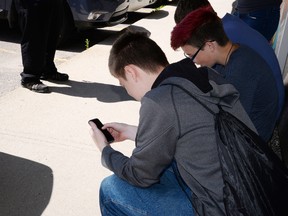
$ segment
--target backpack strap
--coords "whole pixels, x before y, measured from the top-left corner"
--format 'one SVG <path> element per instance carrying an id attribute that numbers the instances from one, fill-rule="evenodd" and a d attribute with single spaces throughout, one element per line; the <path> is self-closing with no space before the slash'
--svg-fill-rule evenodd
<path id="1" fill-rule="evenodd" d="M 169 85 L 177 87 L 185 92 L 189 95 L 196 101 L 200 104 L 210 113 L 215 116 L 217 114 L 212 110 L 205 104 L 201 101 L 199 99 L 186 89 L 180 85 L 176 84 L 168 83 L 170 84 L 161 84 L 164 85 Z M 219 105 L 218 106 L 218 107 L 221 111 L 222 107 Z"/>

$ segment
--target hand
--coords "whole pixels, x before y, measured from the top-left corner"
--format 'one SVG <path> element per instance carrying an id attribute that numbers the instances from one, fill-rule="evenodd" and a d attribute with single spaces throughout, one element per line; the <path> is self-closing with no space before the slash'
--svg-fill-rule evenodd
<path id="1" fill-rule="evenodd" d="M 111 133 L 115 140 L 115 142 L 119 142 L 123 141 L 127 139 L 134 141 L 135 141 L 137 131 L 137 127 L 135 126 L 130 125 L 122 123 L 106 123 L 105 125 L 104 123 L 103 129 L 106 129 Z"/>
<path id="2" fill-rule="evenodd" d="M 109 145 L 107 142 L 107 141 L 103 133 L 99 130 L 94 122 L 90 121 L 89 123 L 90 127 L 91 125 L 90 134 L 94 142 L 98 148 L 101 153 L 104 148 L 105 147 Z"/>

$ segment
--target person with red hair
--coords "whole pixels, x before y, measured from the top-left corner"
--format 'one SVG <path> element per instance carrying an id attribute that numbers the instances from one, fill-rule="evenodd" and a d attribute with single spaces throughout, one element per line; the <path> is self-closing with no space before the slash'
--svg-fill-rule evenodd
<path id="1" fill-rule="evenodd" d="M 260 136 L 264 141 L 268 142 L 271 137 L 277 120 L 278 104 L 278 94 L 275 80 L 271 68 L 259 54 L 249 47 L 242 44 L 233 43 L 227 36 L 224 30 L 222 22 L 210 5 L 199 8 L 186 15 L 174 28 L 171 34 L 171 47 L 175 50 L 181 47 L 186 57 L 190 58 L 195 63 L 202 66 L 212 67 L 221 74 L 225 79 L 236 87 L 240 94 L 240 101 L 254 124 Z"/>
<path id="2" fill-rule="evenodd" d="M 229 39 L 233 42 L 243 44 L 251 48 L 259 54 L 267 63 L 270 67 L 273 73 L 278 91 L 278 111 L 277 117 L 278 121 L 280 120 L 282 111 L 284 106 L 284 101 L 285 93 L 282 75 L 280 66 L 276 55 L 274 50 L 268 42 L 266 38 L 261 34 L 257 31 L 249 26 L 242 20 L 236 16 L 226 13 L 221 19 L 224 30 Z M 188 14 L 193 11 L 201 7 L 212 6 L 208 0 L 179 0 L 174 14 L 174 20 L 176 24 L 180 23 L 183 18 Z"/>

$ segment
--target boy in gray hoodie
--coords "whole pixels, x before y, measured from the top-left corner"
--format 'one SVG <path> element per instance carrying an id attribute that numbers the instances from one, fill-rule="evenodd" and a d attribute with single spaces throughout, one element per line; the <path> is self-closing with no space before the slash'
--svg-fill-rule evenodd
<path id="1" fill-rule="evenodd" d="M 100 206 L 102 215 L 222 215 L 226 215 L 223 200 L 223 180 L 217 150 L 214 116 L 185 92 L 174 85 L 179 85 L 188 91 L 214 111 L 218 112 L 218 105 L 234 115 L 252 129 L 256 131 L 251 121 L 239 101 L 239 94 L 235 88 L 211 69 L 204 67 L 198 68 L 188 59 L 169 65 L 165 55 L 159 46 L 145 35 L 138 33 L 126 32 L 116 40 L 110 52 L 109 61 L 109 69 L 111 73 L 127 91 L 129 95 L 141 102 L 139 125 L 135 126 L 119 123 L 106 123 L 102 129 L 108 129 L 114 138 L 116 142 L 131 140 L 135 141 L 135 149 L 130 157 L 125 156 L 121 152 L 114 150 L 94 123 L 91 121 L 91 135 L 96 145 L 102 153 L 102 165 L 115 173 L 103 180 L 100 189 Z M 171 168 L 172 164 L 176 164 L 184 184 L 180 186 L 176 176 Z M 187 195 L 193 200 L 193 208 L 189 199 Z"/>

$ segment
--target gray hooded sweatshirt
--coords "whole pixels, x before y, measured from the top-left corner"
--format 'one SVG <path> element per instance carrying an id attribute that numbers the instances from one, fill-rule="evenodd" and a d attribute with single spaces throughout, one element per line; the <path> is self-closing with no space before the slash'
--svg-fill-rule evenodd
<path id="1" fill-rule="evenodd" d="M 217 103 L 221 105 L 223 109 L 233 114 L 253 130 L 256 131 L 251 121 L 239 101 L 239 94 L 235 88 L 221 77 L 214 71 L 208 68 L 203 68 L 197 69 L 191 62 L 191 60 L 183 60 L 168 66 L 159 76 L 150 90 L 141 100 L 140 116 L 137 134 L 135 142 L 135 148 L 130 158 L 108 146 L 103 149 L 102 156 L 102 161 L 103 165 L 112 171 L 119 177 L 133 185 L 141 187 L 148 187 L 159 182 L 160 177 L 162 172 L 175 160 L 177 164 L 180 175 L 192 191 L 193 202 L 202 207 L 200 215 L 225 215 L 225 210 L 223 200 L 223 180 L 217 151 L 214 116 L 211 114 L 190 96 L 182 90 L 170 84 L 174 84 L 181 85 L 209 107 L 209 108 L 218 113 Z M 196 214 L 200 211 L 196 208 Z"/>

